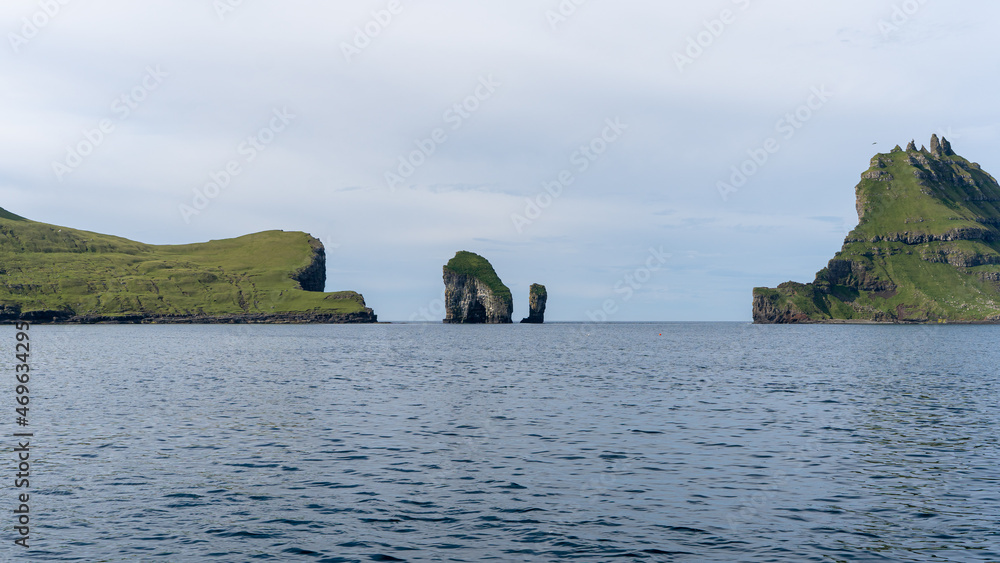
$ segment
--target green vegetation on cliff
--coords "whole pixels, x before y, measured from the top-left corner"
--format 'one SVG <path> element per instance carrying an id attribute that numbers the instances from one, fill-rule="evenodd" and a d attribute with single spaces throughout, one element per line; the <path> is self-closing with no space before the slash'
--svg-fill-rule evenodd
<path id="1" fill-rule="evenodd" d="M 754 321 L 765 323 L 859 321 L 885 322 L 1000 322 L 1000 184 L 977 165 L 955 154 L 947 140 L 933 136 L 930 151 L 911 143 L 906 150 L 896 147 L 892 152 L 876 155 L 856 188 L 859 224 L 847 237 L 843 247 L 810 284 L 789 282 L 773 288 L 754 289 Z"/>
<path id="2" fill-rule="evenodd" d="M 512 297 L 510 290 L 501 280 L 490 263 L 483 257 L 474 253 L 466 251 L 459 251 L 444 267 L 458 274 L 467 275 L 477 279 L 486 285 L 497 297 L 510 301 Z"/>
<path id="3" fill-rule="evenodd" d="M 128 239 L 30 221 L 0 209 L 0 316 L 7 319 L 30 318 L 41 320 L 102 320 L 177 317 L 238 320 L 241 316 L 257 321 L 280 320 L 334 320 L 341 315 L 346 320 L 364 320 L 367 315 L 375 319 L 359 294 L 353 292 L 325 293 L 325 254 L 321 242 L 302 232 L 269 231 L 236 238 L 196 244 L 163 246 L 143 244 Z"/>

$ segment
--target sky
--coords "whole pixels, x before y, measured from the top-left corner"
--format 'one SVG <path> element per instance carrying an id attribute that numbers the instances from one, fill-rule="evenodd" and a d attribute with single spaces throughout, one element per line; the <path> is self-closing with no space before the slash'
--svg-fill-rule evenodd
<path id="1" fill-rule="evenodd" d="M 853 190 L 874 155 L 914 139 L 927 145 L 932 132 L 949 137 L 957 153 L 1000 175 L 999 39 L 1000 3 L 981 0 L 702 1 L 558 0 L 386 0 L 335 2 L 312 0 L 6 0 L 0 7 L 0 207 L 31 219 L 158 244 L 183 244 L 276 229 L 308 232 L 325 242 L 328 260 L 327 290 L 358 290 L 383 321 L 443 319 L 442 266 L 460 249 L 485 255 L 514 294 L 515 320 L 527 314 L 529 284 L 547 285 L 549 321 L 750 321 L 753 287 L 812 280 L 857 223 Z"/>

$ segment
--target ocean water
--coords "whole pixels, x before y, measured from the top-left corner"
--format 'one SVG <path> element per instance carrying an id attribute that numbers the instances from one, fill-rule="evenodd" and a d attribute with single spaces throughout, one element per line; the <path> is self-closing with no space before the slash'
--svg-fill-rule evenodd
<path id="1" fill-rule="evenodd" d="M 1000 561 L 1000 346 L 1000 326 L 757 326 L 741 323 L 470 326 L 415 324 L 352 326 L 32 326 L 32 550 L 13 546 L 13 487 L 5 486 L 2 560 L 21 561 L 650 561 Z M 13 386 L 8 383 L 1 403 L 13 419 Z M 7 447 L 5 482 L 13 479 L 13 455 Z M 1 329 L 13 350 L 14 328 Z"/>

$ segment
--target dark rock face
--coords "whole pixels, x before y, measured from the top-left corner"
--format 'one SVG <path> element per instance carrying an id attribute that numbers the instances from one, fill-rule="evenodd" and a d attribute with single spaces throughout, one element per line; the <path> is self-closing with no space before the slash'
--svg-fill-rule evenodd
<path id="1" fill-rule="evenodd" d="M 444 267 L 443 278 L 445 286 L 445 299 L 446 317 L 443 322 L 451 324 L 512 324 L 513 304 L 511 298 L 496 295 L 484 282 L 470 275 L 458 273 Z"/>
<path id="2" fill-rule="evenodd" d="M 320 313 L 237 314 L 229 315 L 174 315 L 140 314 L 116 316 L 67 314 L 63 312 L 36 311 L 21 316 L 19 320 L 30 321 L 34 323 L 77 324 L 352 324 L 377 323 L 377 316 L 369 307 L 363 311 L 344 314 Z M 9 322 L 16 319 L 1 319 Z"/>
<path id="3" fill-rule="evenodd" d="M 936 134 L 931 136 L 930 153 L 935 157 L 941 158 L 947 156 L 955 156 L 950 143 L 946 138 L 942 137 L 939 140 Z"/>
<path id="4" fill-rule="evenodd" d="M 310 264 L 293 275 L 293 279 L 299 282 L 301 288 L 306 291 L 321 292 L 325 291 L 326 279 L 326 263 L 325 249 L 322 243 L 318 240 L 313 238 L 309 241 L 313 249 L 312 260 Z"/>
<path id="5" fill-rule="evenodd" d="M 363 310 L 352 313 L 256 313 L 213 315 L 204 314 L 172 315 L 149 313 L 122 315 L 102 315 L 78 314 L 70 310 L 38 310 L 22 312 L 18 305 L 0 306 L 0 324 L 6 324 L 22 321 L 27 321 L 38 324 L 282 324 L 346 324 L 377 323 L 377 316 L 371 308 L 366 307 L 362 295 L 352 292 L 331 293 L 329 298 L 354 300 L 362 306 Z"/>
<path id="6" fill-rule="evenodd" d="M 931 242 L 949 242 L 965 240 L 979 240 L 989 242 L 995 241 L 1000 235 L 993 231 L 987 229 L 973 228 L 961 228 L 938 234 L 917 233 L 905 232 L 896 232 L 871 237 L 867 242 L 877 243 L 882 241 L 893 242 L 901 242 L 911 245 L 923 244 Z M 862 242 L 864 241 L 848 238 L 846 242 Z"/>
<path id="7" fill-rule="evenodd" d="M 941 139 L 941 151 L 944 156 L 956 156 L 949 141 L 943 137 Z"/>
<path id="8" fill-rule="evenodd" d="M 772 296 L 759 294 L 755 294 L 753 300 L 753 318 L 755 323 L 762 324 L 790 324 L 809 323 L 810 319 L 806 314 L 787 308 L 780 307 L 777 302 L 777 296 Z"/>
<path id="9" fill-rule="evenodd" d="M 21 309 L 19 305 L 8 305 L 4 304 L 0 306 L 0 321 L 15 321 L 20 319 L 21 313 Z"/>
<path id="10" fill-rule="evenodd" d="M 859 290 L 876 292 L 891 291 L 895 289 L 894 285 L 890 282 L 873 276 L 872 267 L 866 263 L 840 259 L 835 258 L 829 261 L 827 269 L 825 273 L 821 271 L 817 277 L 820 282 L 824 281 L 828 282 L 823 289 L 827 289 L 832 285 L 850 286 Z"/>
<path id="11" fill-rule="evenodd" d="M 544 313 L 547 300 L 547 292 L 544 285 L 537 284 L 533 284 L 530 289 L 529 296 L 529 316 L 521 320 L 521 323 L 534 324 L 540 324 L 544 323 Z"/>

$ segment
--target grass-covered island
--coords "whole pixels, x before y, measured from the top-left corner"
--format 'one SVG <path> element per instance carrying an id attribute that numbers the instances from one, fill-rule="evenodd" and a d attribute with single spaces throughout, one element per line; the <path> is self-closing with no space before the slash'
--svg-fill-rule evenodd
<path id="1" fill-rule="evenodd" d="M 501 280 L 490 263 L 483 256 L 467 251 L 459 251 L 443 268 L 443 279 L 445 286 L 445 301 L 446 317 L 443 322 L 450 324 L 512 324 L 513 301 L 511 291 Z"/>
<path id="2" fill-rule="evenodd" d="M 360 294 L 350 291 L 324 293 L 326 277 L 325 252 L 320 241 L 303 232 L 266 231 L 237 238 L 183 245 L 149 245 L 118 237 L 31 221 L 0 208 L 0 321 L 28 320 L 38 322 L 95 323 L 99 322 L 226 323 L 319 323 L 376 322 L 376 316 Z"/>
<path id="3" fill-rule="evenodd" d="M 756 323 L 878 322 L 885 323 L 931 323 L 935 322 L 988 323 L 1000 322 L 1000 184 L 977 164 L 955 154 L 947 140 L 932 136 L 930 150 L 911 143 L 905 150 L 897 146 L 891 152 L 876 155 L 856 188 L 859 225 L 848 235 L 842 248 L 810 284 L 788 282 L 773 288 L 754 288 L 753 317 Z"/>

